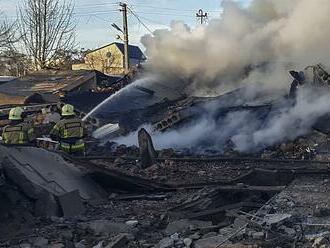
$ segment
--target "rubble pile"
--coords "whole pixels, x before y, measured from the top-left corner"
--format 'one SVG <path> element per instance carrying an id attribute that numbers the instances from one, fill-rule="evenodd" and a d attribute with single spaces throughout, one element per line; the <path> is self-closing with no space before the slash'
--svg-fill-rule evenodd
<path id="1" fill-rule="evenodd" d="M 270 148 L 246 158 L 244 153 L 237 156 L 236 152 L 220 157 L 194 156 L 185 156 L 170 149 L 156 151 L 156 156 L 150 166 L 143 168 L 140 157 L 143 149 L 110 143 L 100 147 L 93 147 L 91 158 L 70 158 L 70 162 L 86 173 L 98 184 L 106 190 L 106 198 L 100 201 L 83 201 L 84 212 L 70 216 L 37 216 L 35 210 L 35 200 L 29 197 L 16 180 L 12 180 L 6 171 L 2 170 L 3 179 L 0 188 L 1 201 L 8 202 L 2 208 L 0 231 L 0 247 L 96 247 L 120 248 L 129 247 L 178 248 L 259 247 L 293 247 L 329 247 L 328 217 L 330 213 L 326 194 L 328 185 L 327 172 L 328 174 L 327 154 L 328 140 L 326 135 L 314 131 L 313 134 Z M 96 167 L 109 172 L 109 176 L 93 177 Z M 309 173 L 324 174 L 321 178 L 301 176 Z M 125 185 L 131 182 L 144 185 L 140 189 Z M 152 192 L 140 191 L 148 187 L 155 187 Z M 105 186 L 113 180 L 117 180 L 110 187 Z M 314 165 L 311 161 L 324 161 Z M 6 167 L 6 160 L 2 160 L 2 165 Z M 315 207 L 311 207 L 311 202 L 316 203 Z M 301 161 L 294 165 L 295 161 Z"/>
<path id="2" fill-rule="evenodd" d="M 164 195 L 110 194 L 107 202 L 95 205 L 88 205 L 86 214 L 72 218 L 54 217 L 46 218 L 35 218 L 33 224 L 15 237 L 1 241 L 1 247 L 124 247 L 134 247 L 175 248 L 196 247 L 201 248 L 214 247 L 292 247 L 292 243 L 297 247 L 328 247 L 329 242 L 328 238 L 329 233 L 322 225 L 326 227 L 329 214 L 327 208 L 328 196 L 324 194 L 328 186 L 327 179 L 320 177 L 313 178 L 303 177 L 295 181 L 286 189 L 278 195 L 271 194 L 266 198 L 254 193 L 247 197 L 240 197 L 230 194 L 224 198 L 219 198 L 218 191 L 213 187 L 200 190 L 185 190 L 175 193 L 168 193 Z M 308 179 L 309 183 L 306 193 L 312 190 L 315 197 L 323 191 L 324 197 L 321 201 L 316 202 L 318 198 L 313 198 L 317 206 L 309 211 L 305 209 L 295 210 L 310 206 L 310 199 L 293 195 Z M 315 191 L 314 182 L 319 182 L 323 189 Z M 253 204 L 246 201 L 257 201 Z"/>
<path id="3" fill-rule="evenodd" d="M 297 139 L 291 142 L 285 142 L 277 146 L 267 148 L 261 153 L 260 157 L 266 159 L 285 159 L 308 160 L 318 160 L 329 161 L 329 157 L 327 155 L 327 149 L 329 146 L 329 140 L 327 135 L 315 131 L 310 134 L 306 136 L 297 138 Z"/>
<path id="4" fill-rule="evenodd" d="M 313 126 L 309 132 L 294 138 L 282 139 L 274 145 L 262 144 L 249 152 L 239 152 L 232 138 L 234 133 L 223 136 L 219 143 L 208 142 L 208 137 L 202 137 L 201 149 L 189 148 L 156 150 L 153 145 L 153 136 L 171 133 L 202 118 L 211 118 L 215 125 L 221 127 L 228 121 L 227 117 L 245 114 L 250 118 L 256 119 L 255 126 L 262 127 L 268 115 L 276 114 L 286 104 L 291 106 L 295 100 L 283 96 L 277 101 L 259 92 L 247 99 L 238 98 L 246 89 L 238 89 L 220 96 L 206 98 L 185 96 L 178 91 L 157 85 L 150 88 L 119 81 L 110 87 L 95 90 L 112 94 L 123 87 L 124 89 L 105 100 L 105 104 L 95 108 L 86 118 L 88 127 L 91 131 L 109 128 L 104 137 L 89 137 L 86 141 L 88 147 L 86 155 L 73 156 L 52 150 L 47 145 L 47 136 L 36 143 L 43 148 L 29 147 L 0 147 L 0 247 L 27 248 L 31 247 L 72 248 L 208 248 L 301 247 L 326 248 L 330 246 L 329 170 L 330 161 L 328 132 L 322 125 Z M 113 142 L 114 137 L 136 133 L 138 147 Z M 48 132 L 52 125 L 41 118 L 36 129 L 38 136 Z M 32 105 L 27 108 L 31 118 L 36 120 L 44 105 Z M 140 125 L 151 124 L 153 131 L 149 133 Z M 138 96 L 139 101 L 126 101 Z M 2 111 L 2 118 L 8 113 L 6 109 Z M 74 93 L 71 100 L 76 100 Z"/>

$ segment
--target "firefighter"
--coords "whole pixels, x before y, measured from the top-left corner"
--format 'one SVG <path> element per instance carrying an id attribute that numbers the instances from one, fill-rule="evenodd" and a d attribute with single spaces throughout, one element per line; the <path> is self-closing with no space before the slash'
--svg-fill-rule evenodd
<path id="1" fill-rule="evenodd" d="M 2 137 L 3 143 L 6 145 L 30 145 L 34 143 L 35 139 L 35 134 L 33 126 L 29 124 L 24 122 L 23 113 L 23 109 L 20 107 L 15 107 L 10 110 L 9 115 L 10 124 L 6 126 L 3 128 Z"/>
<path id="2" fill-rule="evenodd" d="M 299 87 L 305 84 L 305 75 L 303 71 L 298 72 L 296 71 L 291 71 L 289 72 L 294 79 L 291 85 L 289 95 L 290 98 L 294 99 L 296 98 Z"/>
<path id="3" fill-rule="evenodd" d="M 50 133 L 51 138 L 59 142 L 60 143 L 59 148 L 63 151 L 72 154 L 84 154 L 85 150 L 85 146 L 84 139 L 87 135 L 87 130 L 85 125 L 82 120 L 76 117 L 73 105 L 67 104 L 62 107 L 61 116 L 62 116 L 61 120 L 57 122 L 53 128 Z"/>

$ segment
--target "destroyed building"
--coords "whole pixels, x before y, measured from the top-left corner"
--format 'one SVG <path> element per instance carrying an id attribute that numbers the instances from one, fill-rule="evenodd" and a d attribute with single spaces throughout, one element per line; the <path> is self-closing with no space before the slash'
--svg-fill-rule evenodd
<path id="1" fill-rule="evenodd" d="M 19 85 L 13 81 L 0 85 L 0 90 L 11 100 L 22 99 L 25 112 L 32 118 L 40 114 L 40 109 L 48 105 L 26 101 L 32 93 L 57 95 L 58 87 L 70 87 L 56 104 L 73 103 L 77 108 L 76 114 L 84 119 L 91 135 L 86 138 L 87 150 L 85 155 L 73 156 L 57 150 L 55 142 L 46 137 L 38 138 L 37 147 L 0 147 L 0 247 L 145 248 L 330 248 L 329 166 L 330 162 L 329 56 L 328 23 L 330 4 L 322 0 L 280 1 L 252 1 L 250 7 L 243 8 L 233 1 L 225 1 L 222 19 L 213 20 L 207 25 L 193 29 L 181 22 L 173 22 L 169 30 L 160 30 L 142 38 L 150 61 L 143 73 L 132 82 L 125 77 L 115 78 L 94 71 L 89 73 L 101 77 L 101 81 L 73 82 L 72 87 L 67 84 L 76 72 L 65 78 L 60 77 Z M 0 117 L 5 120 L 11 106 L 8 100 L 1 98 L 6 106 L 0 109 Z"/>
<path id="2" fill-rule="evenodd" d="M 293 140 L 279 145 L 270 146 L 251 154 L 240 154 L 229 140 L 220 145 L 225 148 L 212 155 L 204 150 L 203 155 L 197 150 L 184 151 L 180 149 L 154 149 L 157 133 L 161 134 L 189 126 L 201 117 L 212 118 L 221 126 L 227 115 L 244 112 L 252 119 L 260 120 L 252 126 L 262 130 L 265 121 L 283 110 L 289 113 L 297 100 L 286 95 L 254 88 L 253 94 L 247 94 L 247 88 L 240 88 L 216 97 L 189 97 L 182 91 L 174 91 L 159 81 L 156 85 L 153 77 L 129 85 L 111 96 L 89 113 L 86 118 L 97 118 L 102 127 L 98 134 L 109 142 L 90 150 L 87 157 L 73 157 L 40 148 L 28 148 L 1 147 L 1 175 L 0 198 L 5 202 L 1 216 L 1 245 L 5 247 L 29 246 L 34 247 L 81 247 L 195 247 L 290 247 L 294 244 L 298 247 L 321 247 L 329 243 L 326 229 L 329 213 L 327 196 L 329 155 L 327 132 L 320 127 L 313 129 Z M 140 130 L 139 135 L 133 138 L 140 147 L 121 145 L 119 137 L 124 137 L 135 130 Z M 151 135 L 139 128 L 147 123 L 153 124 Z M 210 143 L 200 140 L 199 147 L 210 147 Z M 312 126 L 318 124 L 316 119 Z"/>

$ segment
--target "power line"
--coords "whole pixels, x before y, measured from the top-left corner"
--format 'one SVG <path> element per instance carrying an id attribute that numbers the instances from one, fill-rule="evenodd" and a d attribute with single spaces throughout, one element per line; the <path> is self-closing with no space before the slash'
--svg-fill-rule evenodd
<path id="1" fill-rule="evenodd" d="M 96 14 L 100 15 L 109 14 L 109 12 L 118 12 L 118 10 L 94 10 L 96 11 L 84 12 L 85 11 L 81 12 L 73 12 L 74 16 L 83 16 L 98 15 Z M 0 19 L 6 20 L 7 19 L 15 19 L 18 17 L 16 16 L 8 16 L 4 17 L 0 17 Z"/>
<path id="2" fill-rule="evenodd" d="M 114 3 L 109 2 L 107 3 L 102 3 L 86 4 L 78 4 L 80 5 L 74 8 L 76 8 L 95 7 L 102 6 L 100 7 L 108 5 L 114 6 L 117 6 L 119 2 L 112 2 Z"/>
<path id="3" fill-rule="evenodd" d="M 168 10 L 180 12 L 193 12 L 197 10 L 195 9 L 179 9 L 163 7 L 155 6 L 140 4 L 135 4 L 131 5 L 134 6 L 138 7 L 141 6 L 143 8 L 150 8 L 162 10 Z M 220 9 L 206 9 L 207 12 L 222 12 L 222 10 Z"/>
<path id="4" fill-rule="evenodd" d="M 164 26 L 169 27 L 169 25 L 155 20 L 141 16 L 140 17 L 140 18 L 145 20 L 151 23 L 152 23 Z"/>
<path id="5" fill-rule="evenodd" d="M 192 17 L 192 15 L 188 15 L 178 14 L 169 13 L 153 12 L 137 11 L 135 13 L 150 15 L 158 15 L 169 16 L 173 16 L 188 17 Z"/>
<path id="6" fill-rule="evenodd" d="M 109 3 L 96 3 L 92 5 L 93 4 L 83 4 L 76 7 L 75 8 L 74 15 L 79 16 L 94 15 L 98 14 L 103 15 L 107 14 L 109 12 L 116 12 L 119 10 L 117 9 L 112 9 L 108 10 L 100 9 L 95 9 L 95 7 L 106 7 L 104 6 L 112 7 L 116 6 L 119 2 L 111 2 Z M 183 13 L 195 11 L 195 10 L 184 9 L 180 9 L 180 10 L 172 8 L 160 7 L 148 5 L 139 4 L 135 4 L 131 6 L 138 6 L 136 7 L 143 6 L 144 8 L 148 8 L 160 10 L 167 10 L 167 12 L 153 12 L 145 10 L 137 11 L 134 12 L 137 13 L 147 15 L 159 15 L 163 16 L 184 17 L 192 17 L 192 15 L 188 15 Z M 17 17 L 15 16 L 11 16 L 1 17 L 0 15 L 0 19 L 14 19 Z M 221 10 L 207 10 L 205 11 L 212 12 L 221 12 Z M 177 13 L 172 13 L 169 11 L 173 11 Z M 93 8 L 91 11 L 90 7 Z M 181 12 L 182 14 L 179 13 Z"/>
<path id="7" fill-rule="evenodd" d="M 109 12 L 119 12 L 116 10 L 106 10 L 108 11 L 103 10 L 105 11 L 100 11 L 84 12 L 74 12 L 73 14 L 76 16 L 86 16 L 99 14 L 100 15 L 109 14 Z"/>
<path id="8" fill-rule="evenodd" d="M 128 8 L 128 9 L 132 15 L 136 17 L 136 18 L 142 26 L 144 26 L 146 30 L 147 30 L 152 34 L 153 34 L 153 30 L 152 32 L 151 29 L 145 24 L 144 23 L 136 13 L 130 8 Z"/>

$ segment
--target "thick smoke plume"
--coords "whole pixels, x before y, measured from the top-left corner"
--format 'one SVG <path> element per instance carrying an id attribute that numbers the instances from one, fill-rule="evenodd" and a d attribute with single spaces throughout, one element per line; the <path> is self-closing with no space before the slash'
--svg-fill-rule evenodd
<path id="1" fill-rule="evenodd" d="M 326 68 L 330 68 L 330 0 L 254 0 L 248 8 L 243 8 L 238 4 L 232 1 L 223 1 L 223 12 L 219 19 L 213 19 L 208 25 L 192 28 L 181 22 L 173 22 L 170 30 L 161 30 L 155 31 L 153 36 L 149 35 L 143 37 L 142 41 L 146 48 L 151 71 L 159 76 L 168 77 L 172 75 L 181 78 L 186 78 L 189 83 L 186 92 L 191 95 L 207 96 L 220 94 L 226 91 L 244 86 L 247 91 L 241 95 L 235 97 L 239 100 L 244 99 L 247 93 L 254 89 L 256 84 L 268 89 L 282 89 L 287 93 L 289 89 L 290 81 L 287 71 L 293 69 L 302 69 L 309 65 L 320 63 L 324 64 Z M 279 98 L 265 117 L 259 112 L 245 110 L 231 112 L 218 119 L 214 119 L 214 113 L 219 106 L 211 106 L 205 105 L 205 114 L 193 122 L 179 129 L 153 135 L 154 142 L 157 148 L 173 147 L 179 149 L 209 149 L 221 150 L 229 139 L 236 150 L 247 152 L 255 151 L 286 140 L 292 140 L 309 132 L 318 118 L 330 112 L 330 94 L 326 90 L 322 92 L 307 88 L 299 90 L 296 101 Z M 129 144 L 136 143 L 137 136 L 133 133 L 118 140 L 121 143 Z"/>
<path id="2" fill-rule="evenodd" d="M 170 30 L 156 30 L 153 36 L 147 35 L 142 38 L 142 42 L 147 48 L 146 52 L 153 71 L 163 75 L 173 74 L 190 79 L 189 92 L 195 95 L 216 94 L 249 82 L 266 84 L 275 87 L 287 87 L 288 78 L 285 71 L 290 68 L 303 68 L 307 65 L 322 62 L 325 66 L 330 66 L 330 33 L 329 22 L 330 0 L 254 0 L 248 8 L 242 8 L 239 4 L 232 1 L 223 1 L 223 12 L 220 18 L 211 20 L 209 25 L 192 28 L 182 22 L 173 21 Z"/>

